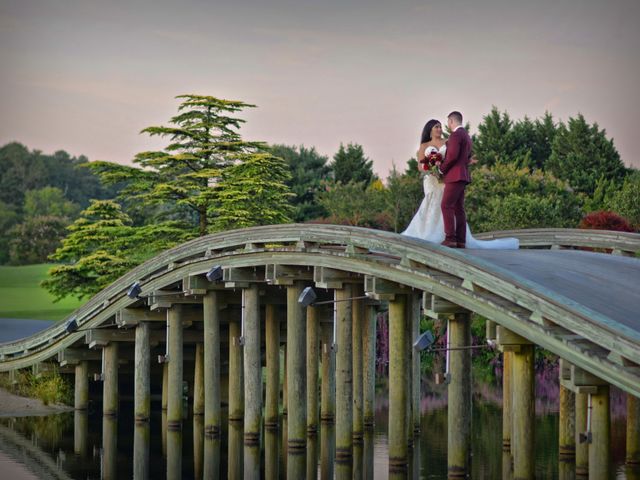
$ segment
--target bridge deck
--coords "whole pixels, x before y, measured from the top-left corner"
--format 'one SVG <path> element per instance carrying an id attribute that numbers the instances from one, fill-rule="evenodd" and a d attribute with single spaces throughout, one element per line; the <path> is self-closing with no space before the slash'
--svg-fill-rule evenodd
<path id="1" fill-rule="evenodd" d="M 640 259 L 581 251 L 564 250 L 560 251 L 538 250 L 473 250 L 469 249 L 464 252 L 471 256 L 482 259 L 540 285 L 550 291 L 563 296 L 583 306 L 601 314 L 640 333 Z"/>

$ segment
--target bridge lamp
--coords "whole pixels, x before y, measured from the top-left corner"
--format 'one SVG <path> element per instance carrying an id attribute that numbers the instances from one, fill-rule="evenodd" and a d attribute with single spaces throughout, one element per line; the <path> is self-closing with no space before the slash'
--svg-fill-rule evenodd
<path id="1" fill-rule="evenodd" d="M 223 270 L 221 266 L 219 265 L 215 265 L 206 273 L 206 277 L 209 282 L 216 283 L 223 279 Z"/>
<path id="2" fill-rule="evenodd" d="M 140 283 L 137 281 L 132 284 L 127 292 L 127 296 L 132 299 L 140 298 L 141 288 Z"/>
<path id="3" fill-rule="evenodd" d="M 75 332 L 78 328 L 78 326 L 77 317 L 74 316 L 66 322 L 65 326 L 65 330 L 67 333 L 71 333 Z"/>
<path id="4" fill-rule="evenodd" d="M 307 286 L 309 287 L 304 288 L 300 295 L 299 294 L 298 302 L 300 306 L 305 307 L 312 305 L 317 298 L 317 296 L 314 290 L 311 286 Z"/>
<path id="5" fill-rule="evenodd" d="M 426 349 L 430 347 L 435 342 L 435 338 L 431 331 L 427 330 L 417 337 L 417 338 L 413 344 L 413 348 L 419 352 L 421 352 Z"/>

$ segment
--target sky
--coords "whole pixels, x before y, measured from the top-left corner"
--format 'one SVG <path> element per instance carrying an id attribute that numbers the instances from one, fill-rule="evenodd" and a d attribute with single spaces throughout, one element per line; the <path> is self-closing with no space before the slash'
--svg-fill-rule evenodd
<path id="1" fill-rule="evenodd" d="M 191 93 L 241 100 L 258 106 L 244 113 L 243 139 L 312 147 L 331 158 L 341 143 L 360 143 L 379 176 L 386 177 L 393 164 L 404 171 L 407 160 L 415 154 L 423 124 L 432 117 L 445 121 L 449 111 L 460 110 L 473 131 L 494 105 L 515 119 L 540 117 L 547 111 L 562 122 L 581 112 L 589 123 L 597 123 L 612 138 L 625 164 L 640 168 L 640 149 L 635 128 L 640 107 L 640 2 L 628 0 L 485 0 L 479 1 L 279 0 L 248 1 L 184 0 L 179 2 L 162 0 L 0 0 L 0 145 L 14 140 L 49 154 L 61 149 L 96 160 L 130 163 L 137 152 L 162 148 L 167 142 L 139 134 L 146 126 L 167 124 L 179 104 L 176 95 Z"/>

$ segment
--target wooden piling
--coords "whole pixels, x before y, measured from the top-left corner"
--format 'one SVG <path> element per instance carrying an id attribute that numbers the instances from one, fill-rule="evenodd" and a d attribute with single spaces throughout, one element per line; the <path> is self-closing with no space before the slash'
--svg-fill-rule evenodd
<path id="1" fill-rule="evenodd" d="M 411 298 L 412 303 L 411 310 L 412 314 L 411 319 L 410 349 L 411 353 L 411 390 L 412 400 L 411 411 L 412 425 L 409 426 L 415 434 L 420 433 L 420 405 L 421 393 L 420 370 L 420 352 L 411 347 L 420 334 L 420 327 L 421 313 L 420 309 L 422 300 L 422 295 L 411 294 Z"/>
<path id="2" fill-rule="evenodd" d="M 196 416 L 203 416 L 205 408 L 205 401 L 204 397 L 205 393 L 204 386 L 204 343 L 196 343 L 195 358 L 193 386 L 193 414 Z"/>
<path id="3" fill-rule="evenodd" d="M 116 342 L 111 342 L 103 348 L 102 354 L 104 359 L 103 363 L 104 367 L 103 376 L 103 415 L 108 416 L 117 416 L 118 410 L 118 370 L 119 344 Z"/>
<path id="4" fill-rule="evenodd" d="M 88 446 L 88 414 L 86 410 L 75 410 L 74 415 L 74 453 L 83 458 L 87 456 Z"/>
<path id="5" fill-rule="evenodd" d="M 588 412 L 587 407 L 588 399 L 588 395 L 583 393 L 575 393 L 575 443 L 576 447 L 575 472 L 577 476 L 587 476 L 589 471 L 589 444 L 581 440 L 580 435 L 586 433 L 587 429 L 587 418 Z"/>
<path id="6" fill-rule="evenodd" d="M 168 345 L 169 345 L 168 380 L 167 427 L 169 431 L 174 430 L 181 430 L 183 411 L 183 335 L 182 312 L 182 305 L 178 304 L 174 304 L 168 311 L 167 317 L 169 334 Z"/>
<path id="7" fill-rule="evenodd" d="M 363 327 L 365 320 L 365 308 L 363 299 L 354 299 L 352 302 L 352 368 L 353 390 L 353 418 L 352 431 L 353 443 L 360 445 L 363 441 L 364 423 L 363 402 Z M 352 287 L 352 296 L 357 297 L 364 296 L 364 289 L 362 284 L 357 284 Z"/>
<path id="8" fill-rule="evenodd" d="M 134 411 L 136 423 L 148 422 L 150 417 L 150 378 L 151 374 L 150 359 L 150 328 L 148 322 L 141 322 L 136 326 L 135 339 L 134 366 Z"/>
<path id="9" fill-rule="evenodd" d="M 87 410 L 89 398 L 89 382 L 88 361 L 80 361 L 75 367 L 75 378 L 74 401 L 74 406 L 75 410 Z"/>
<path id="10" fill-rule="evenodd" d="M 228 417 L 230 422 L 242 422 L 244 413 L 244 392 L 243 388 L 242 347 L 240 344 L 240 337 L 241 331 L 239 318 L 232 318 L 229 323 L 229 357 L 228 394 L 229 415 Z"/>
<path id="11" fill-rule="evenodd" d="M 345 284 L 342 289 L 335 289 L 336 327 L 337 331 L 336 374 L 336 463 L 343 463 L 350 464 L 352 459 L 352 427 L 353 423 L 352 402 L 353 389 L 352 376 L 352 306 L 349 300 L 352 295 L 352 289 L 350 285 Z"/>
<path id="12" fill-rule="evenodd" d="M 376 329 L 377 313 L 375 305 L 367 305 L 365 308 L 365 320 L 363 326 L 362 340 L 363 344 L 363 421 L 365 430 L 373 430 L 375 415 L 375 383 L 376 379 L 375 375 L 376 367 Z"/>
<path id="13" fill-rule="evenodd" d="M 322 424 L 333 425 L 335 421 L 335 352 L 332 346 L 333 340 L 333 324 L 326 323 L 321 326 L 322 343 L 321 341 L 321 366 L 322 372 L 321 395 L 321 420 Z"/>
<path id="14" fill-rule="evenodd" d="M 513 352 L 509 350 L 504 350 L 503 355 L 503 400 L 502 423 L 502 440 L 503 450 L 507 451 L 511 451 L 512 423 L 512 398 L 513 394 L 512 387 L 512 370 Z"/>
<path id="15" fill-rule="evenodd" d="M 513 427 L 512 450 L 514 461 L 514 479 L 534 479 L 534 444 L 535 398 L 534 355 L 534 345 L 521 345 L 519 351 L 513 353 L 513 401 L 512 410 L 513 414 L 512 423 Z"/>
<path id="16" fill-rule="evenodd" d="M 107 480 L 115 480 L 118 478 L 117 465 L 117 419 L 115 416 L 103 415 L 102 432 L 102 479 Z"/>
<path id="17" fill-rule="evenodd" d="M 287 286 L 287 351 L 286 366 L 288 407 L 287 421 L 288 431 L 287 451 L 289 456 L 294 455 L 304 456 L 306 445 L 306 417 L 307 413 L 306 396 L 306 321 L 304 309 L 298 303 L 298 298 L 303 288 L 301 282 L 294 282 L 292 286 Z M 288 458 L 288 472 L 293 464 L 297 469 L 298 461 L 291 462 Z M 292 476 L 288 473 L 288 478 L 299 478 Z M 306 475 L 303 468 L 302 476 Z"/>
<path id="18" fill-rule="evenodd" d="M 560 384 L 559 417 L 559 454 L 561 458 L 573 459 L 575 456 L 575 395 L 571 390 Z"/>
<path id="19" fill-rule="evenodd" d="M 182 432 L 178 430 L 172 430 L 169 428 L 167 432 L 167 451 L 166 474 L 167 480 L 182 480 Z M 172 409 L 169 406 L 169 411 Z M 171 399 L 169 404 L 171 406 Z"/>
<path id="20" fill-rule="evenodd" d="M 220 344 L 221 340 L 220 327 L 220 319 L 219 293 L 215 291 L 208 291 L 203 298 L 204 342 L 204 411 L 205 415 L 204 430 L 207 437 L 214 439 L 220 438 L 222 420 L 221 415 L 221 367 Z"/>
<path id="21" fill-rule="evenodd" d="M 277 430 L 279 423 L 279 384 L 280 380 L 279 376 L 280 364 L 280 321 L 276 306 L 272 304 L 267 304 L 265 308 L 266 324 L 265 332 L 266 336 L 265 346 L 266 350 L 266 388 L 265 411 L 265 428 L 268 430 Z"/>
<path id="22" fill-rule="evenodd" d="M 161 405 L 161 409 L 166 412 L 168 405 L 168 363 L 166 362 L 162 364 L 162 386 Z"/>
<path id="23" fill-rule="evenodd" d="M 243 290 L 244 302 L 244 345 L 243 349 L 245 402 L 244 423 L 244 444 L 248 447 L 254 447 L 260 445 L 260 440 L 262 405 L 262 374 L 260 344 L 260 317 L 258 285 L 254 283 L 250 287 Z M 253 449 L 245 449 L 245 453 L 248 453 L 249 457 L 245 463 L 245 467 L 252 465 Z M 252 470 L 245 468 L 247 472 Z"/>
<path id="24" fill-rule="evenodd" d="M 406 412 L 408 397 L 408 393 L 406 389 L 409 365 L 408 352 L 406 348 L 406 337 L 408 325 L 407 318 L 407 295 L 396 295 L 394 300 L 389 301 L 389 425 L 388 429 L 389 459 L 389 477 L 403 475 L 407 473 L 407 453 L 408 455 Z"/>
<path id="25" fill-rule="evenodd" d="M 640 467 L 640 400 L 636 397 L 630 394 L 627 394 L 627 416 L 626 439 L 626 464 L 630 466 Z"/>
<path id="26" fill-rule="evenodd" d="M 137 423 L 134 428 L 134 441 L 133 464 L 133 476 L 134 480 L 147 480 L 150 476 L 149 462 L 150 444 L 150 426 L 148 421 L 146 422 Z"/>
<path id="27" fill-rule="evenodd" d="M 450 381 L 448 387 L 448 474 L 449 478 L 462 478 L 467 476 L 470 472 L 471 436 L 471 353 L 470 349 L 463 349 L 449 351 L 449 363 Z M 456 313 L 450 321 L 448 334 L 450 349 L 471 345 L 470 313 Z"/>
<path id="28" fill-rule="evenodd" d="M 307 411 L 306 415 L 307 431 L 307 436 L 315 438 L 318 430 L 319 404 L 318 400 L 319 394 L 318 384 L 319 336 L 320 320 L 318 307 L 308 306 L 306 313 L 306 354 L 307 364 L 306 368 L 307 386 Z"/>
<path id="29" fill-rule="evenodd" d="M 611 467 L 611 433 L 609 385 L 602 385 L 597 387 L 597 393 L 591 395 L 591 429 L 592 439 L 589 445 L 589 479 L 604 479 L 609 478 Z"/>

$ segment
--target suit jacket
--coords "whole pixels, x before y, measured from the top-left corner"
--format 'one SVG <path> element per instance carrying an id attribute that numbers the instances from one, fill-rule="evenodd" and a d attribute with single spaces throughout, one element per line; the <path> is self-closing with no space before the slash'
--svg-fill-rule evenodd
<path id="1" fill-rule="evenodd" d="M 464 128 L 457 128 L 450 136 L 447 142 L 447 148 L 443 162 L 440 169 L 443 174 L 443 179 L 444 183 L 448 183 L 461 182 L 470 183 L 471 179 L 468 168 L 471 156 L 472 144 L 472 140 Z"/>

